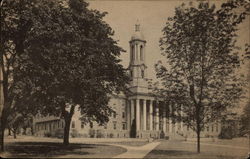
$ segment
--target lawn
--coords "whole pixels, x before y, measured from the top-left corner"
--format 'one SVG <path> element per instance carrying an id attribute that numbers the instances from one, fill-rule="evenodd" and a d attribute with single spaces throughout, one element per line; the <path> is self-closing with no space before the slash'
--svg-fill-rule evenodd
<path id="1" fill-rule="evenodd" d="M 144 141 L 129 141 L 125 142 L 109 142 L 109 144 L 116 144 L 128 146 L 137 146 L 135 147 L 139 146 L 143 146 L 149 143 L 150 142 Z M 100 142 L 103 143 L 104 145 L 104 142 Z"/>
<path id="2" fill-rule="evenodd" d="M 171 159 L 178 158 L 188 158 L 197 159 L 195 158 L 208 159 L 244 159 L 246 156 L 248 152 L 247 148 L 243 149 L 236 146 L 234 147 L 224 147 L 220 145 L 201 145 L 201 152 L 200 154 L 196 153 L 196 143 L 189 143 L 178 141 L 161 141 L 161 144 L 159 145 L 153 150 L 144 157 L 147 158 L 167 158 Z"/>
<path id="3" fill-rule="evenodd" d="M 6 152 L 4 157 L 26 158 L 43 157 L 57 157 L 78 158 L 110 158 L 120 154 L 126 152 L 126 149 L 120 147 L 101 144 L 86 144 L 74 143 L 67 145 L 69 146 L 65 146 L 61 143 L 51 142 L 12 142 L 6 144 Z"/>

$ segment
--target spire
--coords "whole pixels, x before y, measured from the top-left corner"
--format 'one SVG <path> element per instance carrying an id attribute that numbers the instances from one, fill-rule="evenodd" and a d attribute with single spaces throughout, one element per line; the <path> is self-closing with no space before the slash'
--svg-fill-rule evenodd
<path id="1" fill-rule="evenodd" d="M 137 21 L 135 25 L 135 31 L 140 31 L 140 26 L 138 18 Z"/>

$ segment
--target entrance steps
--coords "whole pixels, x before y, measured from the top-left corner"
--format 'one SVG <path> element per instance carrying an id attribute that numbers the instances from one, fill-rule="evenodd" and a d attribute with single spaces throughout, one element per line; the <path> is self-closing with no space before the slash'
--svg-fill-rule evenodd
<path id="1" fill-rule="evenodd" d="M 169 136 L 169 140 L 178 141 L 186 141 L 186 138 L 176 133 L 169 133 L 168 136 Z"/>

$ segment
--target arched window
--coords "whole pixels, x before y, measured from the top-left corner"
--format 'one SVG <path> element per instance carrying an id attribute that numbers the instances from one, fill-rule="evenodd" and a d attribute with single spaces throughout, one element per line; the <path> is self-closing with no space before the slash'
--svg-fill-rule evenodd
<path id="1" fill-rule="evenodd" d="M 141 77 L 144 78 L 144 70 L 141 70 Z"/>
<path id="2" fill-rule="evenodd" d="M 132 45 L 131 55 L 131 59 L 134 60 L 134 54 L 135 50 L 134 52 L 134 46 Z"/>
<path id="3" fill-rule="evenodd" d="M 140 60 L 143 61 L 143 46 L 141 44 L 140 49 Z"/>

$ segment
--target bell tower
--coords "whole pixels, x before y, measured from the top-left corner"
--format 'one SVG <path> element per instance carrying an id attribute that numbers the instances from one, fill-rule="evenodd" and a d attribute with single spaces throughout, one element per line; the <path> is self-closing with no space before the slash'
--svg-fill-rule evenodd
<path id="1" fill-rule="evenodd" d="M 146 53 L 145 48 L 146 44 L 146 40 L 145 40 L 141 30 L 138 20 L 135 26 L 135 31 L 132 36 L 130 42 L 129 40 L 130 48 L 130 59 L 129 68 L 131 80 L 131 90 L 134 92 L 143 92 L 147 93 L 147 80 L 146 82 L 147 73 L 146 71 L 147 67 L 145 62 L 146 60 Z"/>

